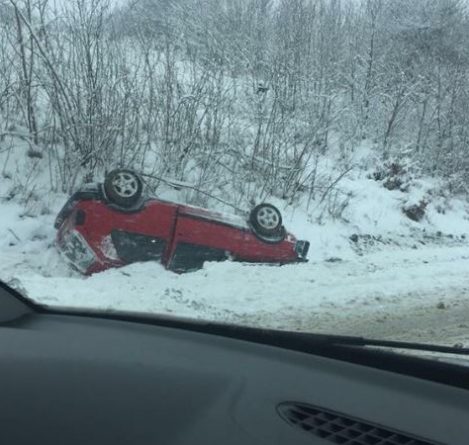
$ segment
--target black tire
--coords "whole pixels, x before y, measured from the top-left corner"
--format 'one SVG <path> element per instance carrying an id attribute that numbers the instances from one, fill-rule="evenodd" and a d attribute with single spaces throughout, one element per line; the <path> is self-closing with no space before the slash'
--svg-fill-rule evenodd
<path id="1" fill-rule="evenodd" d="M 282 218 L 280 211 L 274 206 L 270 204 L 264 203 L 258 205 L 251 210 L 249 221 L 253 229 L 258 235 L 271 238 L 272 237 L 276 238 L 283 233 Z"/>
<path id="2" fill-rule="evenodd" d="M 140 177 L 136 173 L 131 170 L 125 169 L 117 169 L 110 172 L 106 177 L 104 183 L 104 189 L 106 196 L 110 203 L 117 205 L 124 208 L 129 208 L 135 206 L 141 199 L 143 191 L 143 183 Z"/>
<path id="3" fill-rule="evenodd" d="M 286 230 L 283 225 L 281 227 L 275 235 L 268 235 L 270 236 L 260 234 L 255 230 L 253 230 L 253 234 L 260 240 L 265 243 L 270 244 L 276 244 L 280 243 L 285 240 L 286 234 L 287 234 Z"/>

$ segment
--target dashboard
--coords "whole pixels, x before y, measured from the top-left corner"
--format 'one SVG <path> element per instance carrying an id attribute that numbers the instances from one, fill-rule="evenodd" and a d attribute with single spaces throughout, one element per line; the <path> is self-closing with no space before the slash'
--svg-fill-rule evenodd
<path id="1" fill-rule="evenodd" d="M 440 444 L 468 445 L 469 441 L 469 393 L 467 389 L 312 353 L 170 326 L 161 326 L 156 323 L 34 310 L 14 302 L 4 307 L 0 317 L 0 439 L 2 444 L 95 444 L 99 445 L 138 444 L 238 444 L 327 445 L 333 443 L 352 445 L 417 445 Z"/>

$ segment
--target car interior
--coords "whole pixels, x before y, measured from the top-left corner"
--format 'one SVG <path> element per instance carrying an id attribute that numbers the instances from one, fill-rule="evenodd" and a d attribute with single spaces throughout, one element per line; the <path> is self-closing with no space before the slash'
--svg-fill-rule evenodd
<path id="1" fill-rule="evenodd" d="M 268 330 L 157 316 L 111 312 L 105 313 L 39 306 L 2 284 L 0 291 L 0 403 L 1 443 L 8 444 L 258 444 L 434 445 L 438 444 L 465 445 L 469 436 L 469 367 L 397 353 L 396 348 L 419 349 L 418 345 L 388 342 L 359 341 L 355 338 Z M 442 352 L 456 352 L 451 348 L 442 348 Z"/>

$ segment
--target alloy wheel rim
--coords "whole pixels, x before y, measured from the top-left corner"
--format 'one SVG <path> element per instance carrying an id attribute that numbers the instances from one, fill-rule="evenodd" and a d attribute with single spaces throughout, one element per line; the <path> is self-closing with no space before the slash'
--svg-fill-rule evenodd
<path id="1" fill-rule="evenodd" d="M 257 220 L 260 226 L 264 228 L 269 230 L 273 229 L 277 227 L 279 223 L 279 216 L 275 210 L 268 207 L 265 207 L 260 209 L 257 215 Z"/>
<path id="2" fill-rule="evenodd" d="M 123 172 L 119 172 L 121 173 L 116 174 L 115 178 L 112 180 L 112 184 L 116 193 L 120 196 L 125 198 L 129 198 L 135 195 L 138 191 L 138 183 L 137 178 L 133 175 Z"/>

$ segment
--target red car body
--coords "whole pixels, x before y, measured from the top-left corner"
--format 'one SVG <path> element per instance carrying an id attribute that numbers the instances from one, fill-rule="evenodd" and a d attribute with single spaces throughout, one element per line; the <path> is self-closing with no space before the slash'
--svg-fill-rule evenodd
<path id="1" fill-rule="evenodd" d="M 229 259 L 238 261 L 281 264 L 305 261 L 309 245 L 308 241 L 299 241 L 291 234 L 286 232 L 283 240 L 273 241 L 259 237 L 243 218 L 233 215 L 226 215 L 201 208 L 151 198 L 143 199 L 139 206 L 133 209 L 121 209 L 109 203 L 105 197 L 101 184 L 81 190 L 73 195 L 56 218 L 57 244 L 59 249 L 73 266 L 84 274 L 89 275 L 113 267 L 117 267 L 137 261 L 159 261 L 168 269 L 177 272 L 192 270 L 202 267 L 205 261 L 218 261 Z"/>

